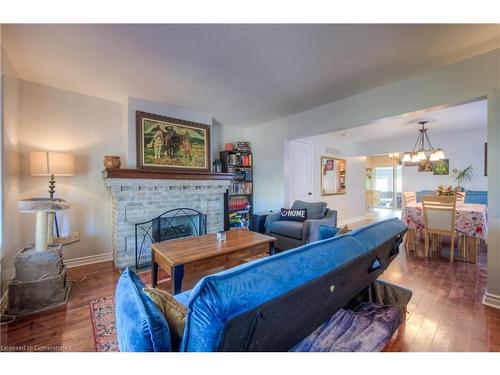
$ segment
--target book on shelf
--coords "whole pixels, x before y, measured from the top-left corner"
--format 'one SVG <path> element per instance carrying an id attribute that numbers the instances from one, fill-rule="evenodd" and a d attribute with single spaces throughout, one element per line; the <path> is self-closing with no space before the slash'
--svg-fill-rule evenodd
<path id="1" fill-rule="evenodd" d="M 251 150 L 250 143 L 246 141 L 239 141 L 234 144 L 234 146 L 235 150 L 243 152 L 251 152 Z"/>
<path id="2" fill-rule="evenodd" d="M 253 179 L 253 173 L 252 169 L 240 169 L 240 167 L 236 167 L 232 166 L 228 168 L 229 173 L 233 173 L 234 175 L 234 179 L 240 181 L 252 181 Z"/>
<path id="3" fill-rule="evenodd" d="M 252 207 L 248 199 L 244 197 L 231 197 L 228 202 L 228 209 L 232 211 L 239 210 L 248 210 Z"/>
<path id="4" fill-rule="evenodd" d="M 252 194 L 253 183 L 251 182 L 232 182 L 229 188 L 229 194 L 232 195 L 239 195 L 239 194 L 243 195 L 248 194 Z"/>
<path id="5" fill-rule="evenodd" d="M 253 161 L 249 142 L 236 142 L 233 150 L 227 150 L 221 151 L 220 156 L 222 163 L 222 168 L 224 172 L 232 173 L 233 177 L 232 181 L 225 195 L 225 207 L 224 228 L 227 229 L 243 227 L 247 227 L 249 223 L 250 215 L 253 209 Z"/>
<path id="6" fill-rule="evenodd" d="M 236 227 L 245 227 L 248 225 L 249 221 L 248 213 L 229 213 L 229 226 L 233 228 Z"/>
<path id="7" fill-rule="evenodd" d="M 236 166 L 251 167 L 252 165 L 252 155 L 250 154 L 233 153 L 228 155 L 228 160 L 230 165 L 232 166 Z"/>

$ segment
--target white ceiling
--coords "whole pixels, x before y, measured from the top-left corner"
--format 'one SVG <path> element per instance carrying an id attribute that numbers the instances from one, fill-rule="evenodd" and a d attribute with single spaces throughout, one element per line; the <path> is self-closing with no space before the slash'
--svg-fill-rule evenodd
<path id="1" fill-rule="evenodd" d="M 443 108 L 416 112 L 379 120 L 370 124 L 330 133 L 334 135 L 341 135 L 350 141 L 364 143 L 383 139 L 387 140 L 400 138 L 408 136 L 416 140 L 420 126 L 417 121 L 424 120 L 429 120 L 433 121 L 425 126 L 429 129 L 428 134 L 431 139 L 433 135 L 444 134 L 452 134 L 456 132 L 464 131 L 487 127 L 487 100 L 481 100 L 465 104 Z"/>
<path id="2" fill-rule="evenodd" d="M 55 87 L 122 102 L 129 96 L 165 102 L 192 108 L 213 114 L 221 123 L 244 127 L 253 126 L 308 109 L 393 81 L 494 49 L 499 47 L 500 25 L 269 25 L 235 25 L 183 25 L 2 25 L 2 43 L 20 78 Z"/>

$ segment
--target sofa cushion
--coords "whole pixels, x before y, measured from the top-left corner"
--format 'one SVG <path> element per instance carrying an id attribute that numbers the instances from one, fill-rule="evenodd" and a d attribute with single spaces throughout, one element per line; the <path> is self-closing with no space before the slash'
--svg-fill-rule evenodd
<path id="1" fill-rule="evenodd" d="M 315 220 L 319 219 L 323 219 L 326 213 L 327 202 L 306 202 L 298 200 L 293 203 L 291 209 L 307 209 L 307 218 Z"/>
<path id="2" fill-rule="evenodd" d="M 144 291 L 149 298 L 155 303 L 162 312 L 168 323 L 171 335 L 172 346 L 174 350 L 178 350 L 183 335 L 187 310 L 186 306 L 182 304 L 168 292 L 160 289 L 152 288 L 144 288 Z"/>
<path id="3" fill-rule="evenodd" d="M 171 351 L 171 339 L 168 324 L 165 318 L 160 310 L 152 300 L 143 292 L 144 285 L 140 278 L 130 270 L 126 268 L 120 277 L 117 285 L 115 297 L 116 305 L 116 322 L 118 343 L 120 351 L 146 352 L 151 351 L 159 352 L 164 351 Z"/>
<path id="4" fill-rule="evenodd" d="M 271 234 L 273 233 L 292 238 L 300 240 L 302 238 L 303 222 L 287 221 L 278 221 L 272 222 L 269 226 L 269 230 Z"/>

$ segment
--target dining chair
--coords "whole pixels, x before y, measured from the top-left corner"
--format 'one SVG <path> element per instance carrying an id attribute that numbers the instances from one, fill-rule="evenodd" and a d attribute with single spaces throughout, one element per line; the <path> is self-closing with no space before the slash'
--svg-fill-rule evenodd
<path id="1" fill-rule="evenodd" d="M 378 192 L 375 190 L 367 190 L 366 193 L 366 208 L 370 211 L 372 211 L 374 207 L 375 207 L 378 200 Z"/>
<path id="2" fill-rule="evenodd" d="M 405 206 L 407 206 L 410 204 L 416 204 L 416 193 L 414 192 L 403 192 L 404 202 L 405 202 Z"/>
<path id="3" fill-rule="evenodd" d="M 422 204 L 424 217 L 425 249 L 425 256 L 429 257 L 429 243 L 432 239 L 432 250 L 439 250 L 440 246 L 441 236 L 444 235 L 450 236 L 451 240 L 450 251 L 450 263 L 453 263 L 455 244 L 455 239 L 456 233 L 455 229 L 456 207 L 456 196 L 422 196 Z"/>
<path id="4" fill-rule="evenodd" d="M 464 203 L 465 201 L 466 192 L 455 192 L 455 195 L 457 203 Z"/>
<path id="5" fill-rule="evenodd" d="M 416 251 L 416 236 L 417 232 L 419 233 L 420 231 L 416 229 L 411 229 L 406 233 L 404 242 L 406 250 L 407 250 L 407 255 L 409 255 L 410 251 Z M 414 192 L 403 192 L 403 198 L 405 206 L 406 207 L 410 206 L 408 205 L 416 204 L 416 193 Z"/>

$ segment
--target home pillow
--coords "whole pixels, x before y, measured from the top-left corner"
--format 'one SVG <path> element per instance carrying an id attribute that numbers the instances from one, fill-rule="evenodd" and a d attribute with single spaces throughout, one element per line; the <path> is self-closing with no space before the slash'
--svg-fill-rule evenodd
<path id="1" fill-rule="evenodd" d="M 120 277 L 116 288 L 115 299 L 116 308 L 115 313 L 117 337 L 120 351 L 133 352 L 160 352 L 171 351 L 171 340 L 168 323 L 160 310 L 143 291 L 144 284 L 140 278 L 127 267 Z"/>
<path id="2" fill-rule="evenodd" d="M 307 218 L 307 209 L 288 209 L 282 208 L 280 212 L 280 220 L 285 221 L 289 221 L 304 222 Z"/>
<path id="3" fill-rule="evenodd" d="M 327 204 L 326 202 L 305 202 L 300 200 L 296 200 L 292 205 L 291 209 L 307 209 L 307 218 L 315 220 L 322 219 L 325 217 Z"/>
<path id="4" fill-rule="evenodd" d="M 180 303 L 168 292 L 154 288 L 143 288 L 145 293 L 159 308 L 167 320 L 170 330 L 172 341 L 172 346 L 174 350 L 178 350 L 183 336 L 186 319 L 187 310 L 185 306 Z"/>

